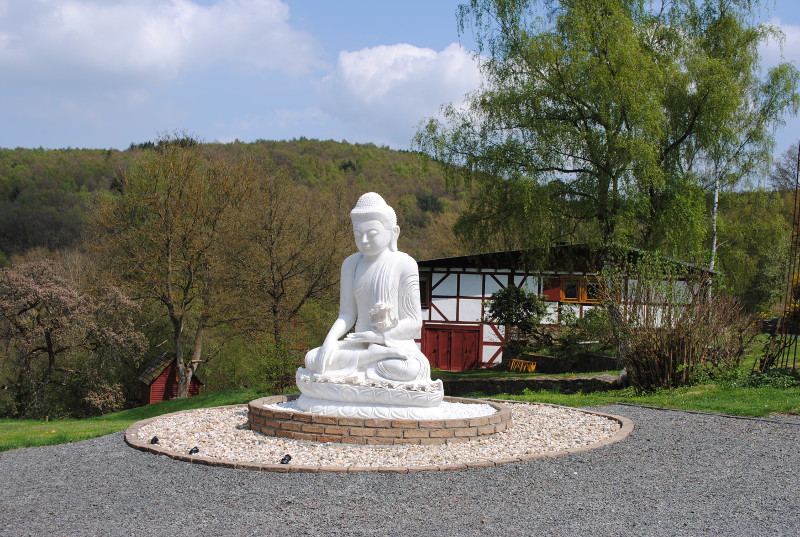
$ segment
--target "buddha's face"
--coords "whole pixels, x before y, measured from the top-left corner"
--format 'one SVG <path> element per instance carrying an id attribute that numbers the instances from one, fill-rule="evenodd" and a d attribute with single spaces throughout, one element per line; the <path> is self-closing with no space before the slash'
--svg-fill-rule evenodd
<path id="1" fill-rule="evenodd" d="M 364 255 L 368 257 L 377 256 L 389 247 L 393 237 L 393 230 L 387 229 L 381 221 L 377 220 L 363 220 L 365 221 L 353 220 L 353 231 L 355 243 L 359 251 Z"/>

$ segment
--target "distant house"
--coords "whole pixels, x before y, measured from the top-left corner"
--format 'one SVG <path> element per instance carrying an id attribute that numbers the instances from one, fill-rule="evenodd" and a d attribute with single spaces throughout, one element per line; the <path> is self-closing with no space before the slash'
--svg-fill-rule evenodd
<path id="1" fill-rule="evenodd" d="M 602 255 L 584 245 L 560 245 L 552 248 L 547 260 L 534 272 L 526 270 L 522 251 L 507 251 L 418 261 L 423 319 L 420 342 L 422 350 L 435 368 L 455 371 L 488 367 L 501 363 L 503 353 L 502 340 L 504 327 L 483 321 L 484 307 L 493 293 L 510 285 L 514 285 L 544 296 L 548 304 L 548 314 L 542 322 L 553 325 L 559 322 L 559 311 L 569 307 L 579 319 L 600 302 L 598 275 L 601 271 L 603 263 Z M 642 254 L 640 250 L 628 249 L 628 257 L 635 258 Z M 682 266 L 693 267 L 687 263 L 674 262 Z"/>
<path id="2" fill-rule="evenodd" d="M 151 363 L 148 367 L 138 378 L 141 384 L 141 404 L 150 404 L 172 399 L 177 396 L 178 378 L 175 362 L 175 357 L 173 353 L 165 352 Z M 195 374 L 190 381 L 189 396 L 198 396 L 202 383 Z"/>

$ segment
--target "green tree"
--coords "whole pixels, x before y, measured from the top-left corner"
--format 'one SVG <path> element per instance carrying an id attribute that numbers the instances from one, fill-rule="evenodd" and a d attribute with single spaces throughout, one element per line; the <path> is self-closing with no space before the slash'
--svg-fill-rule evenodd
<path id="1" fill-rule="evenodd" d="M 241 312 L 231 298 L 228 261 L 221 253 L 230 231 L 236 228 L 236 214 L 244 205 L 255 181 L 254 168 L 247 160 L 232 161 L 214 152 L 214 147 L 203 147 L 190 143 L 183 137 L 170 144 L 170 138 L 159 141 L 154 149 L 144 150 L 120 180 L 121 195 L 106 200 L 96 219 L 100 233 L 100 250 L 103 258 L 121 283 L 135 299 L 152 300 L 160 303 L 170 322 L 179 381 L 178 397 L 188 397 L 189 383 L 199 365 L 209 358 L 202 353 L 206 331 L 238 317 Z"/>
<path id="2" fill-rule="evenodd" d="M 43 151 L 17 148 L 19 149 L 0 149 L 0 249 L 10 256 L 21 254 L 30 248 L 45 247 L 51 250 L 74 247 L 79 243 L 89 224 L 88 214 L 99 193 L 108 188 L 116 171 L 125 166 L 126 156 L 118 151 L 64 149 Z"/>
<path id="3" fill-rule="evenodd" d="M 709 268 L 715 269 L 718 244 L 718 218 L 720 193 L 742 185 L 744 180 L 764 175 L 772 161 L 774 141 L 770 133 L 775 126 L 782 123 L 787 114 L 795 114 L 800 100 L 797 94 L 798 72 L 792 65 L 783 64 L 769 70 L 766 77 L 760 79 L 757 47 L 767 35 L 774 33 L 770 27 L 750 27 L 746 19 L 747 13 L 736 9 L 725 2 L 709 2 L 690 11 L 688 19 L 690 29 L 702 53 L 693 57 L 701 79 L 714 90 L 708 92 L 707 114 L 699 124 L 686 155 L 685 169 L 694 169 L 704 187 L 711 192 L 710 229 L 710 251 Z"/>
<path id="4" fill-rule="evenodd" d="M 793 203 L 792 194 L 756 190 L 752 191 L 723 193 L 720 199 L 720 236 L 725 238 L 720 244 L 718 254 L 719 262 L 717 268 L 728 291 L 740 299 L 745 309 L 751 312 L 764 312 L 782 301 L 786 290 Z"/>
<path id="5" fill-rule="evenodd" d="M 471 26 L 479 47 L 484 86 L 469 98 L 467 107 L 446 106 L 442 122 L 431 120 L 417 133 L 418 146 L 441 162 L 450 184 L 471 184 L 471 201 L 458 226 L 462 236 L 476 245 L 490 241 L 517 246 L 548 246 L 556 239 L 589 239 L 605 245 L 618 242 L 643 246 L 682 256 L 700 253 L 706 235 L 705 204 L 695 165 L 700 156 L 733 164 L 750 148 L 768 139 L 768 127 L 795 103 L 796 71 L 786 63 L 770 71 L 765 80 L 758 79 L 757 45 L 767 36 L 769 28 L 747 24 L 756 3 L 745 0 L 685 0 L 653 5 L 640 0 L 569 0 L 543 3 L 547 15 L 537 16 L 537 2 L 528 0 L 473 0 L 460 8 L 459 24 L 462 30 Z M 758 113 L 744 114 L 756 102 Z"/>
<path id="6" fill-rule="evenodd" d="M 541 297 L 523 288 L 514 286 L 509 286 L 496 292 L 491 295 L 487 315 L 488 319 L 504 327 L 505 332 L 504 339 L 504 347 L 519 348 L 529 343 L 529 337 L 540 325 L 541 319 L 547 314 L 547 306 Z"/>

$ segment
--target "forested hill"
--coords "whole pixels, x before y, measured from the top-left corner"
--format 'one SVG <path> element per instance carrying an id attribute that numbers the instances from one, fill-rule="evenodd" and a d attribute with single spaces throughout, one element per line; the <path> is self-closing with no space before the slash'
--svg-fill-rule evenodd
<path id="1" fill-rule="evenodd" d="M 352 204 L 362 192 L 377 191 L 396 209 L 402 230 L 400 247 L 415 258 L 424 259 L 468 253 L 453 234 L 453 226 L 466 205 L 464 193 L 456 195 L 446 189 L 439 165 L 417 154 L 371 145 L 300 138 L 290 141 L 258 141 L 251 143 L 205 144 L 204 149 L 239 158 L 270 162 L 275 169 L 314 191 L 326 192 L 335 189 L 343 193 L 343 203 Z M 38 247 L 53 251 L 79 247 L 90 229 L 92 209 L 103 196 L 116 195 L 117 182 L 136 159 L 155 146 L 146 141 L 122 151 L 95 149 L 0 149 L 0 266 L 8 263 L 7 259 Z M 791 196 L 786 192 L 746 191 L 723 193 L 720 199 L 720 240 L 718 269 L 725 275 L 725 284 L 752 311 L 761 311 L 775 301 L 782 286 L 792 212 Z"/>
<path id="2" fill-rule="evenodd" d="M 460 204 L 446 188 L 439 168 L 416 153 L 397 151 L 371 144 L 355 144 L 301 138 L 290 141 L 258 141 L 251 143 L 212 144 L 216 150 L 246 158 L 267 159 L 293 179 L 312 188 L 329 189 L 337 185 L 351 197 L 369 190 L 379 192 L 395 207 L 403 230 L 402 248 L 418 258 L 425 258 L 460 253 L 451 232 Z M 113 195 L 116 182 L 141 152 L 153 146 L 149 141 L 123 151 L 92 149 L 0 149 L 0 260 L 39 247 L 56 250 L 78 246 L 90 224 L 91 207 L 103 196 Z"/>

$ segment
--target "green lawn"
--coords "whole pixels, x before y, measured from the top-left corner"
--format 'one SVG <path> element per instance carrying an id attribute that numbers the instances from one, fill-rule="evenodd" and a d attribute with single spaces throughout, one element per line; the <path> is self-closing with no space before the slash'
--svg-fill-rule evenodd
<path id="1" fill-rule="evenodd" d="M 723 384 L 707 384 L 636 396 L 632 389 L 617 391 L 567 395 L 550 391 L 530 392 L 520 395 L 501 394 L 492 396 L 496 398 L 548 403 L 576 407 L 610 405 L 618 402 L 689 410 L 693 410 L 747 416 L 768 416 L 774 413 L 787 414 L 800 414 L 800 387 L 785 388 L 769 387 L 740 387 Z M 169 401 L 84 420 L 61 420 L 48 422 L 31 420 L 0 420 L 0 451 L 6 451 L 11 449 L 74 442 L 105 435 L 125 429 L 134 422 L 163 414 L 187 409 L 242 404 L 266 395 L 265 391 L 255 388 L 202 394 L 192 398 Z M 436 375 L 440 378 L 483 378 L 486 372 L 476 371 L 458 374 Z M 535 376 L 535 374 L 515 374 L 510 376 Z"/>
<path id="2" fill-rule="evenodd" d="M 800 414 L 800 388 L 748 387 L 733 387 L 724 385 L 708 384 L 706 385 L 691 386 L 649 394 L 637 395 L 630 389 L 616 391 L 573 394 L 569 395 L 546 391 L 533 392 L 529 391 L 522 395 L 499 394 L 494 398 L 547 403 L 576 407 L 608 405 L 619 403 L 624 403 L 746 416 L 763 417 L 776 413 L 781 414 Z"/>
<path id="3" fill-rule="evenodd" d="M 164 414 L 181 410 L 237 404 L 243 404 L 265 395 L 264 391 L 253 388 L 248 389 L 224 391 L 201 395 L 186 399 L 178 399 L 136 408 L 85 420 L 62 420 L 48 421 L 0 419 L 0 452 L 16 448 L 59 444 L 84 440 L 113 433 L 127 428 L 134 422 Z"/>

